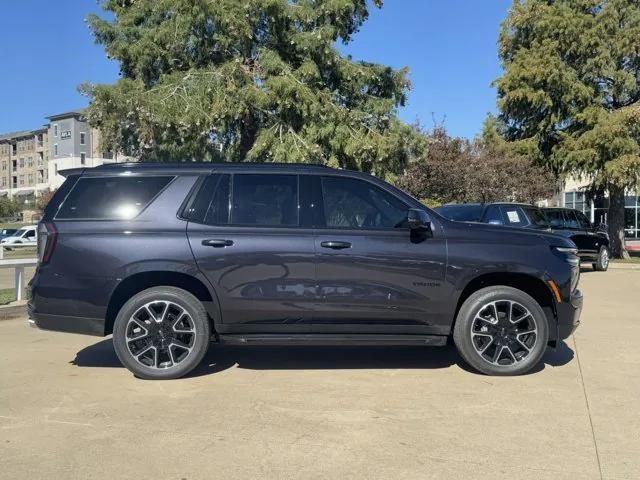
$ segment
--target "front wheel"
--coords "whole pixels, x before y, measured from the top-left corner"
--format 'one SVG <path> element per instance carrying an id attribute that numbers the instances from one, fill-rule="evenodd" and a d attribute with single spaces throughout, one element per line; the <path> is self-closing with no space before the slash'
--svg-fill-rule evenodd
<path id="1" fill-rule="evenodd" d="M 599 252 L 597 260 L 593 263 L 593 267 L 595 271 L 607 271 L 609 264 L 609 252 L 606 246 L 602 246 Z"/>
<path id="2" fill-rule="evenodd" d="M 114 324 L 113 338 L 116 354 L 123 364 L 138 377 L 146 379 L 172 379 L 182 377 L 195 368 L 201 361 L 208 349 L 210 341 L 210 326 L 206 312 L 201 302 L 189 292 L 175 287 L 152 287 L 133 296 L 120 310 Z"/>
<path id="3" fill-rule="evenodd" d="M 541 307 L 531 296 L 520 290 L 505 286 L 492 286 L 480 290 L 472 294 L 463 304 L 456 319 L 453 338 L 459 353 L 470 366 L 487 375 L 517 375 L 525 373 L 539 363 L 546 349 L 549 333 L 547 319 Z"/>

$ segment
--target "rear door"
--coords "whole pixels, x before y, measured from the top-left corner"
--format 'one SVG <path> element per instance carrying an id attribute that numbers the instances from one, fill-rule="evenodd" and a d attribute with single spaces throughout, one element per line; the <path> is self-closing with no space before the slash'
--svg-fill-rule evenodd
<path id="1" fill-rule="evenodd" d="M 450 321 L 445 325 L 440 321 L 448 306 L 448 296 L 443 292 L 446 256 L 446 243 L 442 235 L 418 239 L 412 238 L 406 222 L 409 206 L 390 192 L 367 180 L 342 176 L 312 177 L 321 184 L 322 199 L 317 202 L 321 210 L 318 215 L 321 220 L 316 231 L 315 245 L 318 257 L 317 272 L 319 300 L 314 314 L 313 331 L 327 333 L 449 333 Z"/>
<path id="2" fill-rule="evenodd" d="M 186 213 L 189 221 L 187 229 L 190 244 L 198 266 L 211 283 L 218 297 L 222 318 L 217 328 L 221 333 L 242 332 L 266 333 L 275 332 L 303 332 L 309 329 L 316 295 L 313 229 L 301 227 L 299 220 L 299 188 L 297 175 L 273 173 L 235 173 L 231 174 L 215 174 L 208 177 Z"/>

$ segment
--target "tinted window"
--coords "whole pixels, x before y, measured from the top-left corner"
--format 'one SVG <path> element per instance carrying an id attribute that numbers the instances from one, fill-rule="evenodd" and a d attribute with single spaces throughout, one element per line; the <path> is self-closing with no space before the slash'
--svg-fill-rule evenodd
<path id="1" fill-rule="evenodd" d="M 185 218 L 195 222 L 216 225 L 228 223 L 230 202 L 229 201 L 229 193 L 230 175 L 226 174 L 215 174 L 207 177 L 202 184 L 194 200 L 184 214 Z"/>
<path id="2" fill-rule="evenodd" d="M 232 224 L 245 225 L 284 226 L 298 226 L 298 218 L 297 175 L 249 174 L 235 174 L 233 178 L 233 195 L 231 219 Z"/>
<path id="3" fill-rule="evenodd" d="M 490 205 L 487 209 L 484 220 L 486 223 L 499 224 L 504 224 L 502 214 L 499 207 L 495 205 Z"/>
<path id="4" fill-rule="evenodd" d="M 564 228 L 564 218 L 562 210 L 556 209 L 550 210 L 545 210 L 546 217 L 547 217 L 552 228 L 560 229 Z"/>
<path id="5" fill-rule="evenodd" d="M 582 212 L 576 211 L 575 213 L 577 217 L 577 219 L 581 229 L 587 230 L 591 228 L 591 223 L 587 218 Z"/>
<path id="6" fill-rule="evenodd" d="M 528 217 L 529 222 L 533 225 L 537 227 L 545 228 L 549 226 L 548 220 L 540 209 L 535 207 L 522 207 L 522 209 Z"/>
<path id="7" fill-rule="evenodd" d="M 218 225 L 227 224 L 229 221 L 231 202 L 230 204 L 230 175 L 226 174 L 217 176 L 219 178 L 216 184 L 212 200 L 205 217 L 205 223 L 213 225 Z"/>
<path id="8" fill-rule="evenodd" d="M 565 224 L 565 228 L 574 229 L 579 229 L 580 227 L 578 220 L 574 211 L 570 210 L 568 210 L 564 212 L 566 221 Z"/>
<path id="9" fill-rule="evenodd" d="M 167 176 L 155 176 L 151 177 L 116 177 L 80 178 L 64 202 L 55 218 L 62 219 L 129 219 L 134 217 L 174 178 Z"/>
<path id="10" fill-rule="evenodd" d="M 527 219 L 524 213 L 520 207 L 514 206 L 503 206 L 502 208 L 507 225 L 517 227 L 522 227 L 528 225 Z"/>
<path id="11" fill-rule="evenodd" d="M 335 177 L 323 177 L 322 183 L 324 202 L 325 223 L 327 227 L 336 228 L 370 229 L 383 228 L 397 228 L 406 226 L 408 207 L 392 195 L 365 181 L 354 179 Z"/>
<path id="12" fill-rule="evenodd" d="M 445 217 L 452 220 L 459 221 L 480 222 L 483 208 L 483 205 L 445 205 L 434 209 L 439 213 Z"/>

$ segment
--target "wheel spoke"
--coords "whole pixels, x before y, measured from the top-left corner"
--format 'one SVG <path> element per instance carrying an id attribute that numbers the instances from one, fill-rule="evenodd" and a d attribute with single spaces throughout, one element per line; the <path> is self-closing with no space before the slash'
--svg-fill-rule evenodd
<path id="1" fill-rule="evenodd" d="M 125 329 L 125 340 L 130 354 L 136 361 L 147 368 L 160 369 L 171 368 L 181 363 L 192 352 L 196 334 L 195 323 L 190 315 L 183 306 L 173 302 L 164 300 L 155 300 L 139 307 L 130 318 Z"/>
<path id="2" fill-rule="evenodd" d="M 537 320 L 526 307 L 516 301 L 508 299 L 499 299 L 487 303 L 479 309 L 471 325 L 471 333 L 472 345 L 478 355 L 485 361 L 499 367 L 504 367 L 515 364 L 526 358 L 533 350 L 537 340 Z"/>

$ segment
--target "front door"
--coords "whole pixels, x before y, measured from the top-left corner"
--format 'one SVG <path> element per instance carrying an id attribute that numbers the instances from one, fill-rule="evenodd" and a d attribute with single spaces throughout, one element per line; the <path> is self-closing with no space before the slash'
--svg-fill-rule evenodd
<path id="1" fill-rule="evenodd" d="M 313 229 L 299 228 L 298 179 L 297 175 L 271 174 L 218 174 L 208 177 L 189 210 L 188 237 L 198 266 L 214 287 L 222 312 L 221 324 L 217 328 L 222 333 L 245 332 L 250 333 L 304 332 L 309 330 L 316 296 L 314 244 Z"/>
<path id="2" fill-rule="evenodd" d="M 319 301 L 314 314 L 313 331 L 328 333 L 449 333 L 450 322 L 445 326 L 441 320 L 447 308 L 444 281 L 446 253 L 445 240 L 436 234 L 428 238 L 412 238 L 406 222 L 409 206 L 402 200 L 380 186 L 362 179 L 328 175 L 314 178 L 321 183 L 321 223 L 316 230 L 315 245 L 318 260 L 317 271 Z"/>

